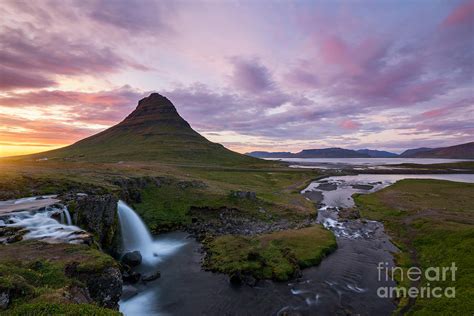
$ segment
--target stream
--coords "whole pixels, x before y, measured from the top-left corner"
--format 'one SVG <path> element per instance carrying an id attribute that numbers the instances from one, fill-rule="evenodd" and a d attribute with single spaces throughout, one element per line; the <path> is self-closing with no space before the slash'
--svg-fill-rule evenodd
<path id="1" fill-rule="evenodd" d="M 157 260 L 155 265 L 141 265 L 141 272 L 145 273 L 160 270 L 162 275 L 160 279 L 137 287 L 138 294 L 120 302 L 121 310 L 126 316 L 145 315 L 297 315 L 346 315 L 347 313 L 365 315 L 389 315 L 397 307 L 392 300 L 378 297 L 376 292 L 379 287 L 394 286 L 393 281 L 379 281 L 377 268 L 378 262 L 387 262 L 390 267 L 394 265 L 393 253 L 398 251 L 384 232 L 383 226 L 380 222 L 360 220 L 340 221 L 338 217 L 339 208 L 354 206 L 351 194 L 375 192 L 399 180 L 407 178 L 425 178 L 469 182 L 474 182 L 474 175 L 454 174 L 456 175 L 364 175 L 331 177 L 311 183 L 302 193 L 309 191 L 318 192 L 322 197 L 322 203 L 318 213 L 318 221 L 336 234 L 338 249 L 322 261 L 319 266 L 305 269 L 301 278 L 290 282 L 261 281 L 254 287 L 230 285 L 227 276 L 204 271 L 200 267 L 203 254 L 200 244 L 183 232 L 177 232 L 159 235 L 153 242 L 157 245 Z"/>

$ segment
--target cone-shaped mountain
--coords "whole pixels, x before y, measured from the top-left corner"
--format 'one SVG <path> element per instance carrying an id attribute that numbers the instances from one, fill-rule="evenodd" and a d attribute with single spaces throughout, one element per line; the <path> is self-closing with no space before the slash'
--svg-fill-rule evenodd
<path id="1" fill-rule="evenodd" d="M 120 123 L 108 129 L 63 148 L 34 155 L 36 157 L 63 158 L 81 160 L 107 162 L 128 161 L 147 161 L 154 160 L 172 163 L 209 163 L 221 165 L 244 164 L 257 164 L 261 161 L 229 150 L 219 144 L 211 142 L 192 129 L 188 122 L 181 117 L 172 103 L 165 97 L 157 93 L 153 93 L 149 96 L 139 101 L 137 108 Z"/>

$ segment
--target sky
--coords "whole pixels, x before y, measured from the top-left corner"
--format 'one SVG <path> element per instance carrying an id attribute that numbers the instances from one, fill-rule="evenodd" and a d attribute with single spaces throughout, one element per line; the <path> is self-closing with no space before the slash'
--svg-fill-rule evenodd
<path id="1" fill-rule="evenodd" d="M 0 26 L 0 157 L 48 150 L 67 145 L 105 129 L 121 121 L 137 106 L 138 100 L 155 91 L 168 97 L 191 126 L 206 137 L 236 151 L 298 151 L 302 149 L 330 147 L 383 149 L 399 152 L 409 148 L 449 146 L 474 140 L 474 1 L 415 0 L 317 1 L 264 0 L 254 1 L 209 1 L 95 0 L 15 1 L 2 0 Z"/>

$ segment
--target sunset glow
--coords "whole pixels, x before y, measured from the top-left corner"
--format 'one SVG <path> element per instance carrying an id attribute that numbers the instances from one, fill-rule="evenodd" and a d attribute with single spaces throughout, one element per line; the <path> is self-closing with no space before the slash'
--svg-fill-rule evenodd
<path id="1" fill-rule="evenodd" d="M 412 1 L 403 6 L 397 1 L 306 2 L 272 1 L 251 2 L 85 1 L 63 1 L 3 1 L 0 11 L 2 16 L 0 34 L 0 156 L 27 154 L 61 147 L 96 133 L 119 122 L 136 107 L 138 100 L 155 91 L 169 98 L 183 117 L 198 131 L 210 139 L 240 152 L 255 150 L 296 151 L 306 148 L 332 147 L 385 149 L 400 152 L 407 148 L 447 146 L 474 140 L 474 96 L 473 89 L 474 67 L 474 1 Z"/>

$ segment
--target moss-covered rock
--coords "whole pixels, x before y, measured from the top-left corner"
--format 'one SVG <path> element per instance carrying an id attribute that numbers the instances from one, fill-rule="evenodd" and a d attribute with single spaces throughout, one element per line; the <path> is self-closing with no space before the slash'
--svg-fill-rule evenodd
<path id="1" fill-rule="evenodd" d="M 122 280 L 120 271 L 116 262 L 109 256 L 97 250 L 84 245 L 60 244 L 49 244 L 37 241 L 24 241 L 13 244 L 0 246 L 0 294 L 8 295 L 7 311 L 22 311 L 22 306 L 28 303 L 41 303 L 70 304 L 85 303 L 118 310 L 118 303 L 122 288 Z"/>

